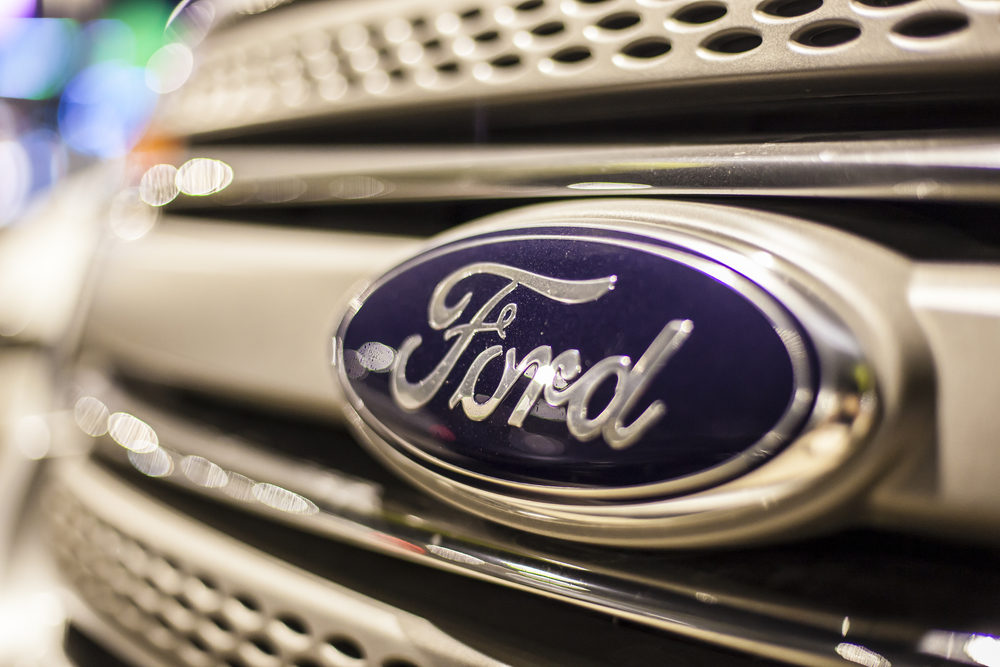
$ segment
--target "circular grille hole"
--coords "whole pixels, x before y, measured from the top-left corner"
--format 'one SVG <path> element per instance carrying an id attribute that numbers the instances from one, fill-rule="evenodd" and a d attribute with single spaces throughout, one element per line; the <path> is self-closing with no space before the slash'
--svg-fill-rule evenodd
<path id="1" fill-rule="evenodd" d="M 177 595 L 172 597 L 179 605 L 185 609 L 189 610 L 193 610 L 193 606 L 189 600 L 183 595 Z"/>
<path id="2" fill-rule="evenodd" d="M 459 68 L 457 63 L 452 61 L 440 64 L 436 66 L 436 70 L 443 73 L 450 74 L 454 74 L 458 72 Z"/>
<path id="3" fill-rule="evenodd" d="M 189 643 L 196 649 L 201 652 L 207 653 L 211 651 L 210 647 L 199 637 L 196 635 L 189 635 L 185 637 Z"/>
<path id="4" fill-rule="evenodd" d="M 234 597 L 242 606 L 251 611 L 257 612 L 260 611 L 260 605 L 252 598 L 248 596 L 244 595 L 238 595 Z"/>
<path id="5" fill-rule="evenodd" d="M 472 8 L 461 13 L 460 17 L 465 20 L 472 20 L 478 18 L 482 15 L 482 11 L 478 8 Z"/>
<path id="6" fill-rule="evenodd" d="M 562 22 L 554 21 L 552 22 L 548 22 L 535 27 L 530 32 L 537 36 L 547 36 L 556 34 L 561 32 L 565 29 L 565 25 Z"/>
<path id="7" fill-rule="evenodd" d="M 543 6 L 544 3 L 543 0 L 526 0 L 514 6 L 517 11 L 530 11 L 535 10 Z"/>
<path id="8" fill-rule="evenodd" d="M 827 23 L 809 27 L 798 33 L 791 38 L 795 41 L 806 46 L 821 48 L 828 48 L 847 43 L 857 38 L 861 32 L 858 26 L 845 22 L 843 23 Z"/>
<path id="9" fill-rule="evenodd" d="M 493 67 L 500 68 L 507 68 L 514 67 L 520 64 L 521 60 L 517 55 L 509 54 L 508 55 L 504 55 L 494 59 L 490 63 Z"/>
<path id="10" fill-rule="evenodd" d="M 396 659 L 388 659 L 382 663 L 382 667 L 418 667 L 414 663 L 408 660 Z"/>
<path id="11" fill-rule="evenodd" d="M 475 35 L 473 39 L 478 42 L 489 42 L 497 40 L 499 37 L 499 33 L 496 31 L 487 31 Z"/>
<path id="12" fill-rule="evenodd" d="M 357 642 L 347 637 L 334 637 L 327 640 L 328 644 L 340 653 L 351 658 L 359 660 L 364 659 L 365 655 L 363 650 Z"/>
<path id="13" fill-rule="evenodd" d="M 231 657 L 226 660 L 223 664 L 227 667 L 247 667 L 246 663 L 238 657 Z"/>
<path id="14" fill-rule="evenodd" d="M 640 22 L 641 18 L 638 14 L 631 12 L 620 12 L 622 13 L 613 14 L 603 18 L 597 23 L 598 27 L 608 30 L 622 30 L 637 24 Z"/>
<path id="15" fill-rule="evenodd" d="M 423 43 L 423 47 L 428 50 L 437 50 L 441 48 L 441 41 L 435 38 L 427 41 Z"/>
<path id="16" fill-rule="evenodd" d="M 727 9 L 725 5 L 718 3 L 697 3 L 682 8 L 676 12 L 673 16 L 675 20 L 680 22 L 699 25 L 708 23 L 720 19 L 727 13 Z"/>
<path id="17" fill-rule="evenodd" d="M 575 46 L 560 50 L 552 56 L 552 60 L 562 63 L 570 64 L 580 62 L 588 59 L 591 55 L 590 50 L 585 47 Z"/>
<path id="18" fill-rule="evenodd" d="M 882 8 L 898 6 L 907 4 L 917 1 L 915 0 L 855 0 L 861 4 L 872 7 Z"/>
<path id="19" fill-rule="evenodd" d="M 962 14 L 942 12 L 938 13 L 920 15 L 904 21 L 897 25 L 893 30 L 898 34 L 909 37 L 923 39 L 943 36 L 966 28 L 969 24 L 968 18 Z"/>
<path id="20" fill-rule="evenodd" d="M 282 615 L 277 617 L 278 621 L 283 624 L 292 631 L 298 634 L 308 634 L 308 629 L 304 621 L 297 617 L 290 615 Z"/>
<path id="21" fill-rule="evenodd" d="M 292 663 L 293 667 L 320 667 L 319 663 L 311 660 L 306 659 L 304 660 L 299 660 Z"/>
<path id="22" fill-rule="evenodd" d="M 278 654 L 278 652 L 272 642 L 265 637 L 257 635 L 249 638 L 249 641 L 264 654 L 274 656 Z"/>
<path id="23" fill-rule="evenodd" d="M 648 59 L 657 57 L 666 53 L 670 50 L 671 46 L 670 42 L 665 39 L 656 37 L 639 40 L 631 43 L 627 45 L 622 49 L 622 53 L 630 57 L 640 59 Z"/>
<path id="24" fill-rule="evenodd" d="M 759 34 L 749 31 L 739 31 L 721 34 L 711 38 L 704 44 L 704 48 L 710 51 L 717 53 L 731 55 L 748 52 L 758 47 L 762 42 L 762 38 Z"/>
<path id="25" fill-rule="evenodd" d="M 798 17 L 814 11 L 820 8 L 823 4 L 822 0 L 773 0 L 764 4 L 759 7 L 759 11 L 769 15 L 784 18 Z"/>

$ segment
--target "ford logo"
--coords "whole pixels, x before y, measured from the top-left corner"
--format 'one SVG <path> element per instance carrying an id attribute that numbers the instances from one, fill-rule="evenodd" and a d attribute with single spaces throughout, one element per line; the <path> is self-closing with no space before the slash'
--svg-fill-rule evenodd
<path id="1" fill-rule="evenodd" d="M 336 365 L 350 403 L 364 426 L 407 458 L 450 478 L 526 496 L 554 487 L 580 496 L 618 489 L 668 495 L 717 483 L 763 463 L 794 438 L 806 422 L 816 395 L 816 359 L 810 339 L 793 315 L 759 285 L 720 261 L 658 238 L 605 228 L 561 226 L 510 230 L 467 237 L 432 249 L 395 268 L 354 299 L 336 335 Z"/>

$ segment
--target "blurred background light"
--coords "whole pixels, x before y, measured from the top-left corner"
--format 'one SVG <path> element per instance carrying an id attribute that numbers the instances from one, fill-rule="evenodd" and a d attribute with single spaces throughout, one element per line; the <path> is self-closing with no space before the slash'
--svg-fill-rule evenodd
<path id="1" fill-rule="evenodd" d="M 83 154 L 105 158 L 122 156 L 131 149 L 140 138 L 156 102 L 156 95 L 145 84 L 145 69 L 115 61 L 90 65 L 70 81 L 65 90 L 58 112 L 59 127 L 64 140 L 71 148 Z"/>
<path id="2" fill-rule="evenodd" d="M 0 97 L 36 100 L 48 98 L 57 93 L 71 72 L 71 68 L 76 59 L 79 28 L 75 21 L 55 18 L 17 18 L 2 20 L 0 27 Z"/>
<path id="3" fill-rule="evenodd" d="M 125 23 L 116 19 L 97 19 L 89 22 L 83 29 L 82 37 L 88 48 L 89 52 L 88 62 L 92 64 L 102 62 L 116 61 L 126 64 L 135 64 L 136 54 L 136 43 L 134 31 Z"/>

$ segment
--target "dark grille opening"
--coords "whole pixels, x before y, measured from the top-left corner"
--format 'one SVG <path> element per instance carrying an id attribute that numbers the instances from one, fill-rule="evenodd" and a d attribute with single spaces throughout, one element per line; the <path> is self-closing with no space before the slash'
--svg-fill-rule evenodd
<path id="1" fill-rule="evenodd" d="M 827 48 L 842 45 L 857 39 L 861 33 L 860 29 L 855 25 L 844 22 L 830 22 L 807 27 L 793 36 L 793 40 L 803 45 L 818 48 Z"/>
<path id="2" fill-rule="evenodd" d="M 591 53 L 588 48 L 580 46 L 573 46 L 559 51 L 552 55 L 552 60 L 565 64 L 573 64 L 581 62 L 590 58 Z"/>
<path id="3" fill-rule="evenodd" d="M 968 18 L 962 14 L 943 12 L 919 15 L 911 19 L 906 20 L 894 27 L 894 32 L 907 37 L 922 39 L 941 37 L 965 29 L 969 24 Z"/>
<path id="4" fill-rule="evenodd" d="M 690 5 L 679 10 L 672 15 L 674 19 L 681 22 L 698 25 L 708 23 L 717 20 L 726 15 L 727 11 L 726 6 L 720 3 L 709 3 L 698 3 Z"/>
<path id="5" fill-rule="evenodd" d="M 747 31 L 732 31 L 709 38 L 704 44 L 704 48 L 709 51 L 720 54 L 734 55 L 745 53 L 757 48 L 763 41 L 761 36 L 755 32 Z"/>
<path id="6" fill-rule="evenodd" d="M 110 651 L 75 624 L 70 624 L 67 628 L 64 643 L 64 649 L 68 658 L 77 667 L 137 667 L 131 663 L 126 662 Z"/>
<path id="7" fill-rule="evenodd" d="M 773 0 L 763 4 L 759 7 L 760 11 L 767 14 L 783 18 L 788 18 L 802 16 L 818 9 L 823 5 L 822 0 Z"/>
<path id="8" fill-rule="evenodd" d="M 620 12 L 622 13 L 613 14 L 603 18 L 597 23 L 598 27 L 608 30 L 623 30 L 639 23 L 642 19 L 639 15 L 632 12 Z"/>
<path id="9" fill-rule="evenodd" d="M 627 44 L 621 52 L 630 57 L 638 59 L 651 59 L 662 55 L 670 51 L 671 46 L 668 40 L 659 38 L 648 38 Z"/>

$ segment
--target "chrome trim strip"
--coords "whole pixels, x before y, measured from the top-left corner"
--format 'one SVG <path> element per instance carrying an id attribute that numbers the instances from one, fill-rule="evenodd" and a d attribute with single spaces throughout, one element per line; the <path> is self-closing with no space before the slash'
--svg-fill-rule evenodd
<path id="1" fill-rule="evenodd" d="M 920 89 L 933 79 L 946 86 L 954 74 L 986 74 L 1000 65 L 994 3 L 969 0 L 924 0 L 880 8 L 849 0 L 829 0 L 797 17 L 766 12 L 766 3 L 737 1 L 711 3 L 723 9 L 721 17 L 686 18 L 682 10 L 697 3 L 626 0 L 599 3 L 564 0 L 521 3 L 510 0 L 416 0 L 307 4 L 289 7 L 210 35 L 199 49 L 200 61 L 194 75 L 179 91 L 165 96 L 161 121 L 166 131 L 177 134 L 208 133 L 301 119 L 477 101 L 543 100 L 583 93 L 671 89 L 687 95 L 695 85 L 730 92 L 730 96 L 707 104 L 728 103 L 732 96 L 760 96 L 770 89 L 803 98 L 830 85 L 877 92 L 900 87 L 900 78 L 910 80 L 904 89 Z M 842 30 L 831 42 L 813 37 L 832 25 Z M 623 16 L 635 21 L 631 26 L 618 22 Z M 923 30 L 907 29 L 916 21 Z"/>
<path id="2" fill-rule="evenodd" d="M 471 149 L 339 147 L 335 150 L 297 147 L 255 149 L 214 146 L 198 147 L 196 155 L 220 159 L 232 166 L 234 181 L 221 192 L 199 197 L 181 196 L 170 206 L 174 208 L 322 204 L 326 205 L 388 202 L 607 196 L 718 195 L 833 197 L 869 199 L 1000 202 L 1000 135 L 986 133 L 975 136 L 912 136 L 859 140 L 801 140 L 781 142 L 657 146 L 538 147 L 516 146 Z"/>

